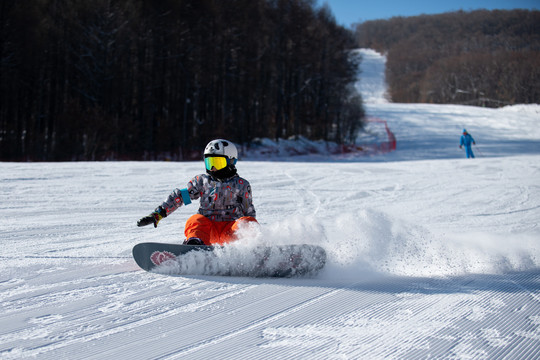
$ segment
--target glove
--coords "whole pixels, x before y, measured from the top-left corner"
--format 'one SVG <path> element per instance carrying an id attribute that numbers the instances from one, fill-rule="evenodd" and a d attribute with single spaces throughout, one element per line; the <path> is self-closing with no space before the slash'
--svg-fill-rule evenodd
<path id="1" fill-rule="evenodd" d="M 159 207 L 158 209 L 147 216 L 144 217 L 137 221 L 137 226 L 142 227 L 142 226 L 146 226 L 150 224 L 154 224 L 155 229 L 156 228 L 160 220 L 165 217 L 166 212 L 163 208 Z"/>

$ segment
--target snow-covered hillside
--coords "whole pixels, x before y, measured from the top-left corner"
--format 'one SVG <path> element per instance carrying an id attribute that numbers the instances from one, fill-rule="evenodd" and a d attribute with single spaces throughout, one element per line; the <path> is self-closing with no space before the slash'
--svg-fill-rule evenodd
<path id="1" fill-rule="evenodd" d="M 239 173 L 251 181 L 261 232 L 254 231 L 235 246 L 248 248 L 264 242 L 314 243 L 325 247 L 329 257 L 327 267 L 315 278 L 274 279 L 196 276 L 167 276 L 142 272 L 131 259 L 131 247 L 142 241 L 181 242 L 184 221 L 196 210 L 196 203 L 181 209 L 154 227 L 136 228 L 136 220 L 152 211 L 174 187 L 183 187 L 193 175 L 203 172 L 203 162 L 0 163 L 0 229 L 2 249 L 0 268 L 0 358 L 79 359 L 350 359 L 499 358 L 534 359 L 540 358 L 540 130 L 540 105 L 488 109 L 472 107 L 388 103 L 383 79 L 384 57 L 370 50 L 362 50 L 364 71 L 360 85 L 369 115 L 385 119 L 397 138 L 397 151 L 380 156 L 335 156 L 324 159 L 291 158 L 286 161 L 239 161 Z M 476 139 L 476 159 L 469 161 L 458 147 L 460 132 L 465 126 Z"/>

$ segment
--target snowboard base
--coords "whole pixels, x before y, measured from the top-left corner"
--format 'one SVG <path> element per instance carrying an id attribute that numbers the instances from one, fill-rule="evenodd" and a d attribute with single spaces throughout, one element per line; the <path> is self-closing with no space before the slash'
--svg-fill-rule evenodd
<path id="1" fill-rule="evenodd" d="M 174 275 L 208 275 L 231 276 L 268 277 L 286 277 L 316 275 L 326 264 L 326 252 L 322 247 L 308 244 L 263 246 L 248 248 L 232 245 L 219 247 L 200 245 L 190 245 L 159 243 L 150 242 L 135 245 L 133 249 L 133 256 L 137 264 L 144 270 L 158 273 Z"/>

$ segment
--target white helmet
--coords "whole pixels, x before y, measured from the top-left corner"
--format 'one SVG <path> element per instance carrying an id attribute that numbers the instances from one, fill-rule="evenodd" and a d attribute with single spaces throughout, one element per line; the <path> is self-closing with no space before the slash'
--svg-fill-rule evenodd
<path id="1" fill-rule="evenodd" d="M 238 152 L 236 146 L 231 142 L 227 140 L 221 139 L 216 139 L 208 143 L 204 151 L 204 156 L 205 158 L 210 155 L 218 155 L 225 156 L 228 160 L 229 165 L 235 165 L 238 159 Z"/>

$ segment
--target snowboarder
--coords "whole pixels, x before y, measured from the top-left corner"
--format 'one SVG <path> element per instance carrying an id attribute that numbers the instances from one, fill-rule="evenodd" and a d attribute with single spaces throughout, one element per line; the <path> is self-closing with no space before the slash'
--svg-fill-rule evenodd
<path id="1" fill-rule="evenodd" d="M 217 139 L 209 142 L 204 151 L 204 158 L 206 169 L 206 174 L 200 174 L 191 179 L 184 189 L 175 189 L 162 204 L 155 209 L 151 214 L 142 218 L 137 223 L 138 227 L 152 224 L 156 227 L 161 219 L 166 217 L 181 206 L 190 204 L 193 200 L 200 199 L 198 213 L 190 217 L 185 224 L 185 244 L 192 245 L 221 245 L 236 240 L 236 233 L 241 225 L 251 222 L 257 222 L 255 218 L 256 212 L 252 202 L 252 194 L 249 182 L 237 174 L 236 164 L 238 157 L 237 147 L 232 142 L 222 139 Z"/>
<path id="2" fill-rule="evenodd" d="M 460 149 L 464 146 L 465 146 L 467 159 L 468 158 L 475 158 L 474 154 L 472 150 L 472 144 L 476 145 L 475 144 L 475 141 L 472 136 L 468 133 L 466 129 L 463 129 L 463 131 L 460 140 Z"/>

